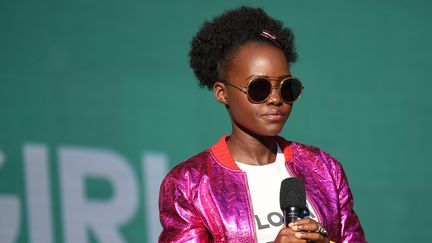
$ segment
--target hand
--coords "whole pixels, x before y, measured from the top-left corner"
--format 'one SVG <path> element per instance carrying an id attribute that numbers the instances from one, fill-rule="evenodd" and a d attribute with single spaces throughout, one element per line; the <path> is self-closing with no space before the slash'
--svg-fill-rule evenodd
<path id="1" fill-rule="evenodd" d="M 309 242 L 322 243 L 328 243 L 330 240 L 319 233 L 315 232 L 319 229 L 319 224 L 315 221 L 311 219 L 302 219 L 290 224 L 282 229 L 280 231 L 274 242 L 275 243 L 305 243 Z"/>

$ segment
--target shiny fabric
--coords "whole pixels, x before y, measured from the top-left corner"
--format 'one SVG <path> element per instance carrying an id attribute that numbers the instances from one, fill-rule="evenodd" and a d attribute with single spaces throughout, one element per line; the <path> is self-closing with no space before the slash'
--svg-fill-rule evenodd
<path id="1" fill-rule="evenodd" d="M 247 182 L 246 174 L 238 168 L 228 150 L 224 136 L 211 148 L 189 159 L 175 167 L 162 182 L 159 197 L 160 218 L 163 228 L 158 242 L 256 242 L 256 236 L 253 213 Z M 336 242 L 366 242 L 364 234 L 358 218 L 353 209 L 353 198 L 344 172 L 339 162 L 328 154 L 317 148 L 293 142 L 289 142 L 278 136 L 278 142 L 285 155 L 287 169 L 292 176 L 303 178 L 305 182 L 307 197 L 311 205 L 314 209 L 321 223 L 328 231 L 330 240 Z"/>

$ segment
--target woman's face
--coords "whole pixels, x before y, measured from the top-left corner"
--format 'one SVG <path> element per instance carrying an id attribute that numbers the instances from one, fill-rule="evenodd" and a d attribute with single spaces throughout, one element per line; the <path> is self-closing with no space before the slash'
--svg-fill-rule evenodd
<path id="1" fill-rule="evenodd" d="M 261 136 L 274 136 L 280 133 L 292 109 L 292 105 L 284 103 L 280 97 L 278 88 L 273 88 L 269 98 L 266 102 L 259 104 L 251 103 L 248 99 L 246 94 L 231 86 L 225 84 L 223 93 L 233 125 L 233 134 L 237 128 L 248 133 Z M 291 76 L 288 63 L 282 51 L 272 45 L 261 43 L 250 42 L 241 47 L 235 54 L 229 70 L 227 70 L 227 77 L 228 81 L 239 87 L 243 87 L 247 85 L 251 76 L 266 76 L 272 78 Z M 272 86 L 275 87 L 281 81 L 279 80 L 272 80 Z"/>

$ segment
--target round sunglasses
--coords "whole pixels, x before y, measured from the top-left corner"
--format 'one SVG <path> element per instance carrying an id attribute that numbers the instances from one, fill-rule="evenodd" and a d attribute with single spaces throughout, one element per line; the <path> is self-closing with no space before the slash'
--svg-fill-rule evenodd
<path id="1" fill-rule="evenodd" d="M 270 95 L 273 88 L 279 88 L 279 94 L 283 102 L 290 104 L 294 103 L 301 95 L 304 88 L 301 82 L 298 78 L 292 77 L 287 77 L 282 79 L 276 87 L 272 87 L 271 80 L 281 80 L 278 78 L 273 78 L 265 77 L 257 76 L 259 77 L 254 77 L 248 82 L 247 86 L 241 87 L 227 81 L 223 82 L 227 84 L 236 88 L 246 94 L 247 94 L 248 100 L 252 103 L 263 103 L 267 101 Z"/>

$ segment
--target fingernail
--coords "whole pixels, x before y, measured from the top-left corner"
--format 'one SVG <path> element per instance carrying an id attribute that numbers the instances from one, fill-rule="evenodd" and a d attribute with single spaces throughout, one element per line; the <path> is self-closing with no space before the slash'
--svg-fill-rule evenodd
<path id="1" fill-rule="evenodd" d="M 289 226 L 290 228 L 294 226 L 294 224 L 292 222 L 288 224 L 288 228 Z"/>
<path id="2" fill-rule="evenodd" d="M 300 238 L 304 237 L 303 236 L 303 234 L 301 233 L 295 233 L 295 237 Z"/>

